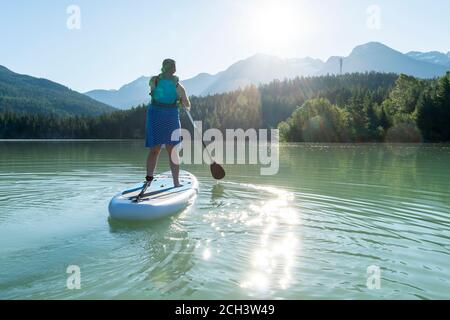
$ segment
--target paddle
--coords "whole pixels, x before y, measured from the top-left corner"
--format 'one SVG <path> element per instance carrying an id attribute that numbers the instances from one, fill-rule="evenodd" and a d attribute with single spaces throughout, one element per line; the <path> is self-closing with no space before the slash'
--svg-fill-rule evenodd
<path id="1" fill-rule="evenodd" d="M 212 163 L 210 166 L 210 170 L 213 177 L 217 180 L 221 180 L 226 176 L 225 171 L 222 166 L 216 163 L 213 159 L 202 137 L 202 143 L 207 152 L 208 155 Z M 185 109 L 186 112 L 194 128 L 200 136 L 202 136 L 201 132 L 199 132 L 197 127 L 189 111 L 190 110 Z"/>
<path id="2" fill-rule="evenodd" d="M 148 180 L 145 181 L 141 191 L 135 199 L 134 201 L 137 202 L 141 202 L 142 197 L 144 196 L 147 189 L 150 185 L 153 180 L 153 177 L 150 181 Z"/>

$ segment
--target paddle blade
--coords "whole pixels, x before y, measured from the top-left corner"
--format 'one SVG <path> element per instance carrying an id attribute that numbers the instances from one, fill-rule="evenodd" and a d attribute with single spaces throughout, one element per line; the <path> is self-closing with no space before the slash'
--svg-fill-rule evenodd
<path id="1" fill-rule="evenodd" d="M 226 176 L 225 171 L 222 166 L 214 162 L 215 163 L 211 164 L 210 168 L 212 176 L 217 180 L 221 180 Z"/>

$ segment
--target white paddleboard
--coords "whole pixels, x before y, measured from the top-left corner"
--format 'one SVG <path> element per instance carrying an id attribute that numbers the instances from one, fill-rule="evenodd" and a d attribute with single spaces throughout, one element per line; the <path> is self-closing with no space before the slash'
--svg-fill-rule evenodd
<path id="1" fill-rule="evenodd" d="M 109 209 L 110 217 L 117 220 L 142 221 L 156 220 L 176 214 L 194 202 L 198 191 L 198 182 L 195 176 L 190 173 L 185 171 L 181 171 L 179 177 L 181 186 L 177 188 L 174 187 L 171 172 L 166 172 L 155 176 L 154 179 L 139 202 L 134 201 L 141 191 L 144 184 L 140 184 L 133 188 L 122 192 L 113 197 L 109 205 Z"/>

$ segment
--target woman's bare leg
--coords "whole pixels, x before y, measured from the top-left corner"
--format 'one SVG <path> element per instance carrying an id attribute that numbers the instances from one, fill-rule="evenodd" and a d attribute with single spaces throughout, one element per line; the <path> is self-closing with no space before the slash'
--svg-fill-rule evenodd
<path id="1" fill-rule="evenodd" d="M 174 186 L 176 187 L 180 186 L 179 179 L 179 159 L 178 152 L 176 152 L 175 145 L 165 145 L 166 149 L 168 153 L 170 166 L 173 178 Z M 174 151 L 173 153 L 172 155 L 172 151 Z"/>
<path id="2" fill-rule="evenodd" d="M 147 160 L 147 176 L 152 177 L 153 177 L 154 173 L 157 163 L 158 159 L 161 149 L 161 145 L 158 145 L 151 148 L 150 148 Z"/>

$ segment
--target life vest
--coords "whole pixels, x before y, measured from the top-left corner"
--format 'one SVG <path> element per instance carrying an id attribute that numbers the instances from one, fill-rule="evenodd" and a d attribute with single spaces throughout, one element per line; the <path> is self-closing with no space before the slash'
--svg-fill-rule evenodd
<path id="1" fill-rule="evenodd" d="M 150 94 L 152 98 L 151 104 L 155 106 L 168 107 L 178 107 L 178 101 L 179 99 L 176 90 L 179 84 L 179 81 L 177 77 L 175 77 L 172 79 L 163 79 L 159 76 L 154 78 L 155 84 L 154 88 Z"/>

